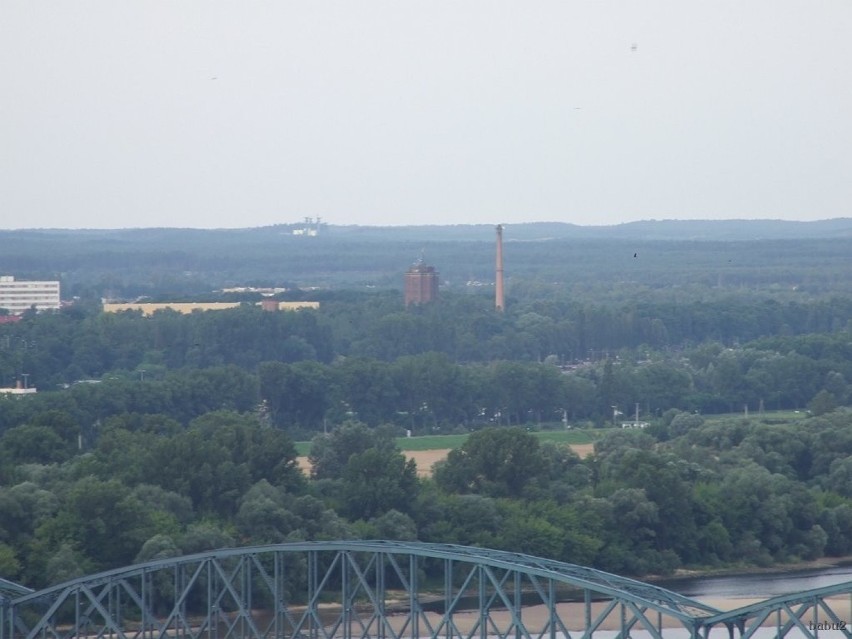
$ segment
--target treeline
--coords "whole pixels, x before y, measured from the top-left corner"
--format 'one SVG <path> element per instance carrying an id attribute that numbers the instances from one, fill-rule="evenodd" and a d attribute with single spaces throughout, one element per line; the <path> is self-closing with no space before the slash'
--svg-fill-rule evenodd
<path id="1" fill-rule="evenodd" d="M 551 363 L 498 361 L 490 364 L 454 364 L 444 354 L 430 353 L 387 361 L 345 357 L 329 365 L 310 360 L 292 363 L 263 362 L 252 373 L 235 365 L 168 371 L 140 371 L 95 382 L 74 384 L 67 389 L 24 397 L 0 397 L 0 434 L 23 424 L 55 423 L 58 414 L 75 434 L 75 443 L 85 449 L 96 443 L 99 422 L 124 413 L 162 414 L 183 425 L 212 411 L 225 410 L 256 414 L 263 422 L 303 439 L 352 419 L 374 426 L 390 423 L 418 434 L 476 429 L 483 426 L 553 423 L 563 421 L 600 425 L 632 419 L 637 406 L 643 420 L 662 416 L 672 408 L 700 414 L 807 408 L 818 415 L 848 403 L 852 358 L 844 354 L 850 335 L 842 333 L 828 339 L 825 335 L 776 343 L 773 349 L 744 348 L 734 351 L 713 343 L 669 358 L 641 359 L 635 354 L 563 370 Z M 44 433 L 45 456 L 34 458 L 33 462 L 56 461 L 61 449 Z M 821 342 L 826 351 L 813 357 L 795 351 L 797 343 L 802 350 Z"/>
<path id="2" fill-rule="evenodd" d="M 40 393 L 23 398 L 0 397 L 0 433 L 23 423 L 38 423 L 44 413 L 60 413 L 73 424 L 82 448 L 94 445 L 98 422 L 123 413 L 162 414 L 184 425 L 213 410 L 256 412 L 264 422 L 302 438 L 352 419 L 371 425 L 392 424 L 420 433 L 503 425 L 567 421 L 604 425 L 621 413 L 631 417 L 638 406 L 643 419 L 662 416 L 669 408 L 701 413 L 716 413 L 809 408 L 819 414 L 849 402 L 849 381 L 852 377 L 852 342 L 847 331 L 806 336 L 765 338 L 735 349 L 714 341 L 679 351 L 621 350 L 600 360 L 561 365 L 557 356 L 547 356 L 543 362 L 502 360 L 459 364 L 443 353 L 430 352 L 388 359 L 338 355 L 328 364 L 315 358 L 318 351 L 333 352 L 318 336 L 330 336 L 313 314 L 270 314 L 247 309 L 231 313 L 206 313 L 186 317 L 171 313 L 147 319 L 131 315 L 100 315 L 80 320 L 79 325 L 105 329 L 74 334 L 50 333 L 49 327 L 76 326 L 61 316 L 38 316 L 6 330 L 26 332 L 8 335 L 10 344 L 28 341 L 26 349 L 0 350 L 6 371 L 31 371 L 28 384 L 42 379 L 38 372 L 49 366 L 50 357 L 68 348 L 78 356 L 65 370 L 84 379 L 48 393 L 39 381 Z M 186 337 L 187 330 L 212 325 L 204 351 L 227 350 L 236 342 L 244 345 L 237 363 L 190 367 L 172 352 L 197 348 Z M 316 345 L 283 329 L 263 353 L 251 351 L 266 323 L 279 330 L 283 321 L 305 329 L 300 335 L 314 334 Z M 152 352 L 134 341 L 134 331 L 155 334 L 162 348 Z M 98 360 L 98 377 L 90 378 L 83 369 L 86 351 Z M 298 339 L 304 348 L 294 362 L 286 353 Z M 252 318 L 258 321 L 258 331 L 249 330 Z"/>
<path id="3" fill-rule="evenodd" d="M 545 556 L 625 574 L 667 573 L 681 566 L 760 565 L 852 552 L 851 413 L 838 411 L 792 424 L 770 424 L 757 419 L 733 419 L 706 424 L 696 415 L 672 412 L 649 432 L 613 430 L 596 443 L 594 455 L 583 460 L 564 446 L 545 444 L 521 428 L 488 428 L 475 432 L 436 469 L 433 479 L 418 479 L 416 467 L 396 448 L 390 427 L 372 429 L 353 421 L 315 439 L 311 452 L 312 477 L 307 479 L 297 467 L 295 449 L 284 432 L 264 425 L 256 416 L 216 411 L 185 426 L 159 415 L 125 415 L 104 421 L 94 450 L 52 463 L 28 463 L 43 431 L 30 424 L 6 433 L 0 440 L 5 478 L 0 489 L 0 574 L 38 587 L 102 569 L 233 545 L 322 539 L 381 538 L 481 545 Z M 58 438 L 72 449 L 74 437 L 56 424 Z"/>
<path id="4" fill-rule="evenodd" d="M 498 315 L 485 295 L 445 295 L 440 304 L 403 311 L 398 294 L 327 293 L 319 310 L 269 314 L 250 305 L 223 312 L 108 315 L 85 304 L 0 325 L 0 384 L 26 383 L 40 388 L 36 395 L 0 397 L 0 575 L 37 586 L 102 568 L 229 545 L 305 539 L 380 537 L 475 544 L 525 551 L 625 573 L 665 572 L 681 565 L 771 562 L 849 552 L 852 527 L 849 413 L 836 407 L 849 404 L 852 375 L 852 299 L 769 299 L 720 292 L 704 300 L 679 289 L 632 301 L 565 299 L 529 291 Z M 494 427 L 557 422 L 603 426 L 629 419 L 637 406 L 651 426 L 643 433 L 620 431 L 599 441 L 594 458 L 582 460 L 563 448 L 540 445 L 523 430 Z M 389 437 L 405 431 L 477 431 L 429 480 L 420 479 Z M 309 480 L 298 470 L 292 441 L 324 432 L 312 449 L 314 476 Z M 808 409 L 813 416 L 795 425 L 763 423 L 760 409 Z M 701 413 L 747 412 L 753 419 L 705 424 Z"/>
<path id="5" fill-rule="evenodd" d="M 163 379 L 169 371 L 233 365 L 255 374 L 263 362 L 295 363 L 308 360 L 331 366 L 344 358 L 386 362 L 438 352 L 455 364 L 488 363 L 496 361 L 545 362 L 566 365 L 645 353 L 645 360 L 659 352 L 668 359 L 709 342 L 731 349 L 764 337 L 777 340 L 756 345 L 755 350 L 786 354 L 800 348 L 788 338 L 824 332 L 827 338 L 846 333 L 852 312 L 852 298 L 835 298 L 804 303 L 736 296 L 703 301 L 696 299 L 609 304 L 574 301 L 528 301 L 499 316 L 484 296 L 447 295 L 440 304 L 405 311 L 396 293 L 368 295 L 327 295 L 320 310 L 268 314 L 251 305 L 232 310 L 181 315 L 167 310 L 145 318 L 140 313 L 102 314 L 96 306 L 79 305 L 59 312 L 30 315 L 18 323 L 0 325 L 0 385 L 9 385 L 26 373 L 32 384 L 46 390 L 77 381 L 132 374 L 147 379 Z M 834 359 L 840 371 L 843 354 L 800 352 L 811 359 Z"/>
<path id="6" fill-rule="evenodd" d="M 285 282 L 304 287 L 361 287 L 402 288 L 402 273 L 424 250 L 427 261 L 438 269 L 445 287 L 463 291 L 468 281 L 494 282 L 494 231 L 492 225 L 474 227 L 413 227 L 392 229 L 325 227 L 318 237 L 293 237 L 291 227 L 228 230 L 144 229 L 105 231 L 0 231 L 0 273 L 31 279 L 61 279 L 64 295 L 89 299 L 195 295 L 230 286 L 282 286 Z M 505 232 L 505 258 L 510 290 L 516 281 L 556 283 L 561 292 L 571 295 L 605 291 L 624 284 L 634 287 L 679 287 L 699 285 L 707 289 L 793 291 L 809 293 L 850 292 L 849 236 L 848 219 L 779 230 L 780 223 L 729 222 L 709 223 L 653 222 L 592 230 L 562 225 L 512 225 Z"/>

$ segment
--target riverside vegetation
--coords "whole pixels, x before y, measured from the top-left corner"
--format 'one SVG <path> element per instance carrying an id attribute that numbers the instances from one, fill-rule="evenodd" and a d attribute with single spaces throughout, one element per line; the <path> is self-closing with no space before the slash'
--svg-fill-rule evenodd
<path id="1" fill-rule="evenodd" d="M 32 316 L 1 329 L 0 354 L 2 366 L 62 372 L 36 395 L 0 399 L 0 575 L 37 586 L 124 564 L 225 546 L 305 539 L 386 538 L 474 544 L 532 553 L 628 574 L 665 573 L 684 565 L 759 564 L 846 554 L 852 549 L 852 414 L 845 409 L 851 335 L 845 332 L 768 337 L 734 347 L 711 341 L 678 350 L 623 349 L 607 358 L 560 368 L 558 361 L 505 360 L 462 362 L 435 351 L 382 358 L 335 353 L 334 313 L 270 314 L 248 307 L 216 313 L 109 316 L 79 308 Z M 594 456 L 581 460 L 565 446 L 540 440 L 525 429 L 568 417 L 572 425 L 611 426 L 612 405 L 628 407 L 638 401 L 651 424 L 645 431 L 610 430 L 596 441 Z M 405 428 L 417 434 L 474 431 L 430 477 L 420 479 L 395 442 Z M 306 478 L 297 467 L 294 440 L 322 430 L 310 449 L 314 475 Z M 706 421 L 695 409 L 727 408 L 751 404 L 751 415 Z M 785 420 L 758 413 L 760 399 L 766 407 L 791 409 Z M 529 317 L 497 318 L 504 330 L 517 330 Z M 428 325 L 429 311 L 410 316 Z"/>
<path id="2" fill-rule="evenodd" d="M 848 409 L 852 366 L 852 300 L 845 289 L 848 248 L 836 239 L 838 260 L 817 276 L 826 253 L 799 251 L 797 260 L 766 268 L 758 258 L 730 273 L 737 280 L 679 281 L 666 260 L 630 280 L 620 273 L 564 286 L 546 278 L 559 271 L 531 252 L 523 270 L 528 286 L 514 288 L 506 314 L 495 314 L 489 296 L 448 286 L 439 305 L 403 310 L 399 290 L 354 288 L 288 292 L 287 296 L 321 298 L 321 309 L 269 314 L 249 304 L 227 311 L 180 315 L 175 312 L 104 314 L 89 290 L 103 290 L 78 271 L 69 276 L 82 299 L 58 313 L 27 314 L 18 323 L 0 324 L 0 385 L 7 386 L 26 373 L 37 395 L 0 398 L 0 576 L 38 586 L 125 564 L 227 546 L 308 539 L 381 538 L 474 544 L 536 554 L 626 574 L 666 573 L 683 566 L 754 565 L 849 554 L 852 549 L 852 416 Z M 395 442 L 407 430 L 416 435 L 467 434 L 428 479 L 419 478 Z M 560 443 L 542 441 L 527 430 L 565 426 L 596 433 L 594 455 L 581 459 Z M 298 470 L 295 441 L 311 439 L 312 476 Z M 646 430 L 611 428 L 631 419 L 637 405 Z M 102 286 L 147 287 L 131 279 Z M 703 245 L 698 254 L 708 261 L 714 252 Z"/>

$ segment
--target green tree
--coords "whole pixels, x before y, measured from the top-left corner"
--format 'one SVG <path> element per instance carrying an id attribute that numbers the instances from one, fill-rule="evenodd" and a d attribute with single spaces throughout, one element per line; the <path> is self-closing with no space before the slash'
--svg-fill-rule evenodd
<path id="1" fill-rule="evenodd" d="M 400 408 L 407 416 L 406 426 L 416 431 L 437 426 L 442 422 L 462 423 L 468 420 L 474 411 L 466 379 L 459 367 L 451 362 L 447 356 L 441 353 L 430 352 L 422 354 L 398 358 L 389 368 L 395 386 Z"/>
<path id="2" fill-rule="evenodd" d="M 566 531 L 543 518 L 530 512 L 516 501 L 503 500 L 499 503 L 504 514 L 504 523 L 497 537 L 496 546 L 511 551 L 547 557 L 561 557 L 566 541 Z"/>
<path id="3" fill-rule="evenodd" d="M 216 514 L 223 517 L 233 516 L 237 511 L 239 499 L 253 483 L 266 477 L 273 485 L 297 492 L 304 490 L 304 478 L 297 465 L 295 448 L 284 432 L 262 427 L 254 416 L 223 412 L 209 413 L 194 421 L 186 431 L 169 438 L 158 439 L 152 444 L 151 463 L 145 483 L 158 485 L 167 490 L 190 498 L 196 511 L 202 514 Z"/>
<path id="4" fill-rule="evenodd" d="M 23 425 L 8 430 L 0 439 L 0 446 L 1 454 L 10 462 L 15 464 L 32 463 L 50 463 L 64 461 L 71 457 L 73 450 L 54 430 L 46 426 Z"/>
<path id="5" fill-rule="evenodd" d="M 704 423 L 704 419 L 701 415 L 682 412 L 673 417 L 668 427 L 667 431 L 668 437 L 672 438 L 684 435 L 690 431 L 701 427 Z"/>
<path id="6" fill-rule="evenodd" d="M 261 480 L 243 495 L 235 520 L 239 532 L 244 539 L 250 539 L 255 543 L 282 543 L 292 531 L 298 529 L 301 523 L 300 519 L 285 507 L 282 494 L 265 480 Z"/>
<path id="7" fill-rule="evenodd" d="M 72 548 L 71 544 L 63 543 L 53 555 L 47 560 L 45 578 L 46 576 L 46 583 L 51 585 L 65 582 L 88 574 L 90 563 Z"/>
<path id="8" fill-rule="evenodd" d="M 341 477 L 350 457 L 363 452 L 377 445 L 379 441 L 376 431 L 370 429 L 364 424 L 360 422 L 347 422 L 336 428 L 329 434 L 318 435 L 313 439 L 308 457 L 311 464 L 311 476 L 315 479 L 336 479 Z"/>
<path id="9" fill-rule="evenodd" d="M 417 540 L 417 526 L 411 517 L 406 514 L 394 509 L 390 509 L 370 522 L 373 526 L 376 532 L 376 538 L 380 539 L 409 541 L 413 541 Z"/>
<path id="10" fill-rule="evenodd" d="M 396 447 L 382 446 L 368 449 L 364 452 L 351 455 L 345 465 L 342 477 L 343 483 L 342 497 L 344 501 L 343 512 L 352 519 L 368 519 L 381 516 L 391 510 L 397 510 L 404 513 L 409 513 L 417 497 L 418 485 L 416 463 L 412 460 L 408 460 Z"/>
<path id="11" fill-rule="evenodd" d="M 129 489 L 116 480 L 102 481 L 92 477 L 86 477 L 75 482 L 69 489 L 64 504 L 55 518 L 45 523 L 38 531 L 39 536 L 46 536 L 56 547 L 66 544 L 81 551 L 85 557 L 100 568 L 115 567 L 131 564 L 143 543 L 157 532 L 155 521 L 151 515 L 131 493 Z"/>
<path id="12" fill-rule="evenodd" d="M 808 404 L 808 408 L 814 416 L 820 416 L 833 411 L 837 408 L 838 403 L 835 396 L 827 390 L 823 389 L 814 396 Z"/>
<path id="13" fill-rule="evenodd" d="M 330 397 L 331 375 L 328 367 L 313 361 L 304 361 L 291 364 L 286 364 L 279 362 L 264 362 L 259 366 L 260 391 L 261 397 L 270 408 L 274 423 L 280 427 L 297 427 L 315 429 L 321 425 L 326 412 L 330 406 Z"/>
<path id="14" fill-rule="evenodd" d="M 16 555 L 14 548 L 0 541 L 0 575 L 7 579 L 12 580 L 17 579 L 21 569 L 21 565 Z"/>
<path id="15" fill-rule="evenodd" d="M 498 497 L 520 497 L 531 480 L 550 470 L 545 465 L 538 438 L 519 428 L 489 428 L 473 433 L 460 448 L 452 450 L 444 462 L 436 466 L 435 480 L 446 492 L 475 493 Z"/>
<path id="16" fill-rule="evenodd" d="M 234 547 L 235 542 L 232 536 L 216 523 L 209 520 L 204 520 L 188 526 L 186 531 L 177 542 L 182 554 L 193 554 L 223 548 Z"/>
<path id="17" fill-rule="evenodd" d="M 337 382 L 333 410 L 337 414 L 339 423 L 345 421 L 347 412 L 355 413 L 359 420 L 372 427 L 392 420 L 395 416 L 395 410 L 399 403 L 399 395 L 388 363 L 376 360 L 363 358 L 345 358 L 333 365 Z"/>
<path id="18" fill-rule="evenodd" d="M 180 556 L 180 551 L 171 536 L 163 534 L 158 534 L 145 541 L 134 560 L 134 563 L 140 563 L 170 558 Z"/>
<path id="19" fill-rule="evenodd" d="M 651 411 L 664 410 L 674 407 L 682 406 L 683 400 L 690 392 L 692 385 L 692 380 L 688 373 L 675 367 L 667 362 L 654 362 L 637 369 L 637 399 L 643 400 L 650 407 Z"/>

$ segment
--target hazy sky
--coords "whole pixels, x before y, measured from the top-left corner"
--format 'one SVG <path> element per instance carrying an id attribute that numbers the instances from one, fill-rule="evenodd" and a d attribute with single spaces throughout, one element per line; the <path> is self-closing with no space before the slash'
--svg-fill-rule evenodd
<path id="1" fill-rule="evenodd" d="M 852 4 L 850 0 L 577 1 L 427 0 L 268 0 L 0 0 L 0 228 L 189 226 L 240 227 L 292 222 L 317 214 L 332 224 L 484 223 L 544 220 L 603 225 L 652 218 L 775 218 L 804 220 L 852 216 Z"/>

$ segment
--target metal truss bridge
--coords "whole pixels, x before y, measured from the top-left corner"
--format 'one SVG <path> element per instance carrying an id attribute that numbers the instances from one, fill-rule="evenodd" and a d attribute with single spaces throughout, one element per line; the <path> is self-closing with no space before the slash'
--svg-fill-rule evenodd
<path id="1" fill-rule="evenodd" d="M 575 565 L 515 553 L 452 545 L 381 541 L 336 541 L 296 543 L 220 550 L 188 556 L 163 559 L 80 578 L 35 592 L 0 578 L 0 639 L 555 639 L 653 637 L 852 637 L 848 624 L 852 594 L 852 582 L 782 597 L 726 612 L 653 585 Z"/>

